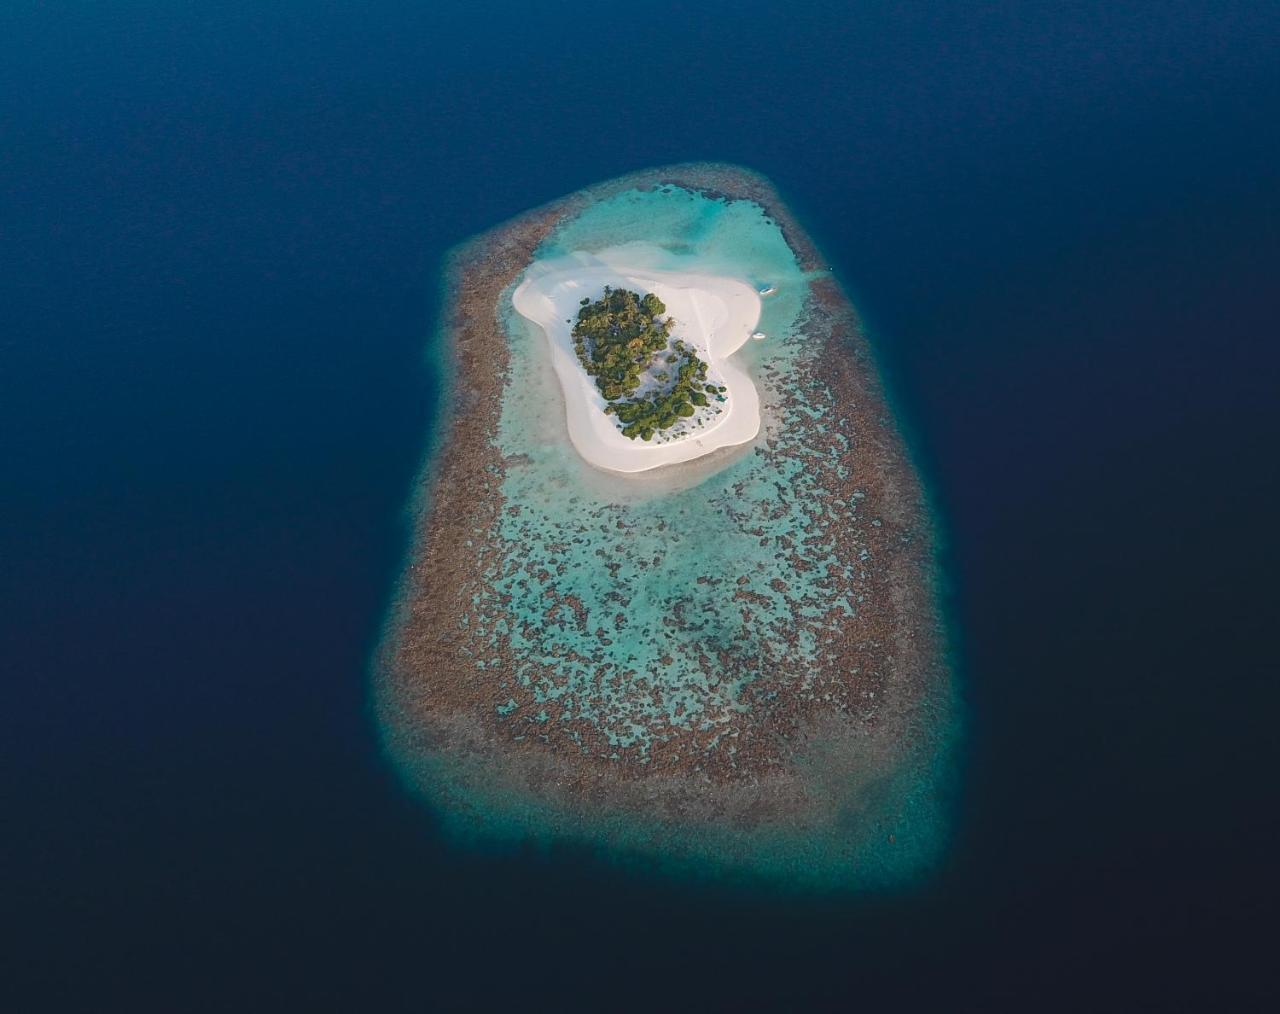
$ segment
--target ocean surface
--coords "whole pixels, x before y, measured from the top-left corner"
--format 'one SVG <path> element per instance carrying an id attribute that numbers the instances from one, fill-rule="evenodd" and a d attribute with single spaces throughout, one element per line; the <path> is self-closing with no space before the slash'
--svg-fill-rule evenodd
<path id="1" fill-rule="evenodd" d="M 1276 914 L 1276 613 L 1280 268 L 1280 8 L 1262 4 L 654 4 L 229 3 L 8 4 L 0 12 L 0 787 L 0 1006 L 7 1010 L 837 1009 L 1243 1009 L 1270 998 Z M 405 506 L 434 421 L 438 380 L 429 367 L 445 250 L 488 226 L 581 186 L 651 164 L 702 159 L 739 162 L 772 177 L 862 311 L 941 522 L 966 733 L 950 842 L 936 873 L 909 888 L 860 896 L 796 897 L 663 881 L 559 847 L 460 848 L 402 787 L 379 749 L 368 667 L 407 544 Z"/>

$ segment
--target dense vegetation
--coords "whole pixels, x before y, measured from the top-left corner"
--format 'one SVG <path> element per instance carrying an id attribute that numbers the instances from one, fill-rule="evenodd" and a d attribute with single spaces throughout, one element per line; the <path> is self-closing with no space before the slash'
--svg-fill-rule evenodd
<path id="1" fill-rule="evenodd" d="M 668 347 L 671 322 L 661 318 L 666 306 L 652 293 L 641 297 L 633 291 L 606 287 L 603 298 L 594 302 L 584 298 L 572 333 L 576 352 L 581 363 L 607 401 L 612 401 L 634 392 L 639 385 L 641 373 L 657 353 Z"/>
<path id="2" fill-rule="evenodd" d="M 575 350 L 580 362 L 608 403 L 605 412 L 616 416 L 626 437 L 650 440 L 657 433 L 694 414 L 696 407 L 708 405 L 708 395 L 721 401 L 724 388 L 706 382 L 707 366 L 685 342 L 670 337 L 671 320 L 662 318 L 666 307 L 656 295 L 606 287 L 602 298 L 593 302 L 584 297 L 572 334 Z M 651 377 L 661 386 L 638 398 L 626 399 L 637 391 L 646 370 L 653 370 Z"/>

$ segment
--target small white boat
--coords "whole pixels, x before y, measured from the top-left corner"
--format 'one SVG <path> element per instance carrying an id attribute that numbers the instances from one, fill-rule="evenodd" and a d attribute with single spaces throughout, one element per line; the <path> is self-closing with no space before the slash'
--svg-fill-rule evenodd
<path id="1" fill-rule="evenodd" d="M 755 340 L 763 340 L 766 336 L 765 332 L 761 331 L 757 331 L 752 333 L 751 337 Z"/>
<path id="2" fill-rule="evenodd" d="M 770 286 L 761 287 L 758 291 L 759 295 L 764 296 L 768 296 L 774 294 L 777 290 L 776 286 L 768 285 Z"/>

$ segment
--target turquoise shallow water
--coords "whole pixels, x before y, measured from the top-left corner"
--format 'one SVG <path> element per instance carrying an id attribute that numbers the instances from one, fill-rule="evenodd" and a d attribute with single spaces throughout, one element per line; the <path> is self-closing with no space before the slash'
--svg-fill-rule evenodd
<path id="1" fill-rule="evenodd" d="M 512 354 L 496 442 L 506 460 L 499 554 L 484 554 L 483 587 L 461 619 L 477 680 L 492 681 L 494 716 L 511 740 L 543 740 L 562 753 L 576 750 L 594 761 L 728 771 L 781 697 L 875 721 L 881 673 L 843 672 L 834 636 L 869 604 L 876 558 L 869 544 L 850 552 L 848 543 L 882 524 L 856 483 L 849 499 L 833 503 L 820 479 L 824 474 L 846 480 L 849 440 L 829 390 L 808 384 L 804 398 L 783 397 L 802 386 L 816 351 L 803 326 L 809 282 L 775 223 L 753 202 L 716 199 L 671 187 L 653 191 L 628 190 L 596 202 L 557 228 L 535 253 L 539 260 L 627 245 L 629 261 L 647 267 L 728 275 L 775 291 L 763 299 L 761 342 L 750 342 L 738 353 L 762 393 L 762 432 L 754 443 L 641 477 L 600 472 L 585 464 L 566 438 L 562 401 L 541 331 L 513 310 L 508 288 L 499 307 Z M 453 784 L 448 818 L 461 834 L 514 839 L 572 837 L 608 842 L 623 854 L 656 853 L 667 863 L 784 874 L 791 881 L 883 883 L 925 868 L 945 836 L 936 788 L 947 712 L 943 707 L 932 729 L 914 728 L 917 744 L 890 762 L 871 735 L 841 744 L 830 774 L 815 756 L 803 776 L 829 816 L 820 826 L 760 826 L 746 833 L 726 826 L 659 826 L 606 807 L 570 813 L 518 792 L 480 789 L 443 757 L 427 761 L 428 783 Z"/>

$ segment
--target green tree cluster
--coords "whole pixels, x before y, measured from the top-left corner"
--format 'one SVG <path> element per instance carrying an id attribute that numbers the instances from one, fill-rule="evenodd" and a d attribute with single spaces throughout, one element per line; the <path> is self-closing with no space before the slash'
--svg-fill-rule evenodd
<path id="1" fill-rule="evenodd" d="M 575 351 L 584 369 L 592 377 L 606 401 L 613 402 L 634 392 L 638 386 L 640 375 L 656 354 L 667 347 L 670 334 L 670 321 L 660 318 L 667 308 L 652 292 L 642 297 L 631 290 L 606 288 L 602 298 L 593 302 L 584 298 L 572 331 Z"/>
<path id="2" fill-rule="evenodd" d="M 687 345 L 677 340 L 674 346 L 678 355 L 679 366 L 676 370 L 674 382 L 668 388 L 651 393 L 648 397 L 626 401 L 613 406 L 614 412 L 622 426 L 622 434 L 632 439 L 650 440 L 657 432 L 675 425 L 680 419 L 692 416 L 695 412 L 695 406 L 707 406 L 706 390 L 717 390 L 706 382 L 707 365 Z"/>
<path id="3" fill-rule="evenodd" d="M 615 415 L 625 436 L 647 440 L 708 404 L 708 395 L 721 401 L 725 388 L 706 382 L 708 365 L 683 340 L 670 338 L 670 320 L 659 319 L 667 308 L 652 292 L 643 296 L 628 290 L 606 287 L 602 298 L 593 302 L 584 298 L 572 334 L 578 359 L 607 401 L 606 413 Z M 665 350 L 664 368 L 653 375 L 666 386 L 642 398 L 624 399 L 638 388 L 642 372 Z"/>

